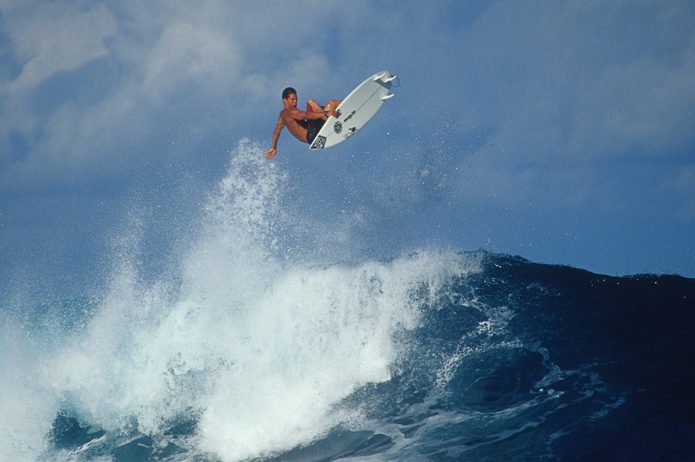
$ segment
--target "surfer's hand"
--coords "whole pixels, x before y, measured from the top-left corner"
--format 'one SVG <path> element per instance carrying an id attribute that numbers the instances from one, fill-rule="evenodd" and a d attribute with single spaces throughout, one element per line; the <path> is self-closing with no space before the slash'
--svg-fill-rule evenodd
<path id="1" fill-rule="evenodd" d="M 267 159 L 270 159 L 274 157 L 277 153 L 277 149 L 275 148 L 271 148 L 266 152 L 264 157 Z"/>

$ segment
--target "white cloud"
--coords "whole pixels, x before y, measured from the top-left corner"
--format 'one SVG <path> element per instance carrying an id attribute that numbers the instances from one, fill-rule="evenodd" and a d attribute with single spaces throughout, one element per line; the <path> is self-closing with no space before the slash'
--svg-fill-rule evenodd
<path id="1" fill-rule="evenodd" d="M 31 150 L 35 147 L 33 141 L 44 127 L 41 103 L 34 92 L 43 84 L 56 75 L 73 71 L 96 58 L 105 57 L 108 53 L 104 41 L 116 33 L 116 22 L 103 3 L 96 4 L 91 7 L 73 2 L 16 2 L 4 1 L 0 7 L 7 30 L 7 44 L 22 70 L 15 78 L 0 85 L 0 94 L 5 104 L 0 107 L 0 141 L 7 140 L 11 133 L 23 137 Z M 0 154 L 0 162 L 12 155 L 4 148 Z M 19 157 L 26 157 L 31 164 L 32 153 L 19 153 Z"/>
<path id="2" fill-rule="evenodd" d="M 196 84 L 200 89 L 213 93 L 219 93 L 221 89 L 227 88 L 233 85 L 241 72 L 241 57 L 236 44 L 231 38 L 199 26 L 178 22 L 167 26 L 148 55 L 145 66 L 145 75 L 143 83 L 143 91 L 150 96 L 172 92 L 183 82 Z"/>
<path id="3" fill-rule="evenodd" d="M 459 79 L 450 81 L 449 93 L 460 95 L 457 129 L 463 141 L 469 132 L 483 131 L 491 141 L 482 147 L 472 146 L 459 163 L 461 172 L 469 172 L 458 187 L 467 197 L 490 198 L 510 204 L 529 202 L 566 207 L 579 205 L 628 207 L 633 188 L 654 189 L 653 185 L 640 185 L 638 176 L 629 176 L 638 169 L 616 168 L 620 161 L 632 166 L 655 157 L 667 161 L 676 159 L 695 142 L 692 124 L 695 113 L 695 32 L 686 18 L 695 19 L 695 10 L 683 3 L 670 3 L 661 7 L 650 3 L 630 4 L 591 2 L 576 4 L 549 2 L 528 9 L 528 3 L 504 1 L 486 10 L 472 26 L 458 31 L 448 51 L 459 60 L 447 66 L 446 75 L 458 75 Z M 602 173 L 608 161 L 616 171 L 623 171 L 621 178 L 610 179 Z"/>
<path id="4" fill-rule="evenodd" d="M 32 4 L 6 9 L 4 5 L 2 10 L 17 57 L 22 61 L 22 71 L 18 78 L 10 83 L 7 90 L 12 92 L 30 89 L 59 71 L 68 71 L 74 69 L 88 61 L 108 54 L 103 41 L 116 32 L 116 22 L 104 4 L 97 4 L 94 8 L 84 11 L 79 5 L 60 2 L 35 2 Z"/>
<path id="5" fill-rule="evenodd" d="M 695 134 L 692 129 L 692 121 L 695 116 L 695 34 L 688 47 L 680 51 L 680 56 L 677 63 L 663 63 L 648 55 L 641 55 L 625 63 L 616 63 L 606 67 L 585 91 L 577 105 L 573 132 L 568 143 L 568 150 L 579 155 L 621 155 L 637 153 L 658 157 L 670 156 L 675 148 L 681 148 L 695 140 Z"/>
<path id="6" fill-rule="evenodd" d="M 510 160 L 519 150 L 540 160 L 557 155 L 574 157 L 622 156 L 640 146 L 650 149 L 679 146 L 693 139 L 684 122 L 695 117 L 695 80 L 691 78 L 695 56 L 694 29 L 681 24 L 676 15 L 662 15 L 661 21 L 654 21 L 654 6 L 642 4 L 638 5 L 607 4 L 598 2 L 574 4 L 546 2 L 539 8 L 530 8 L 523 2 L 499 2 L 496 6 L 487 10 L 471 28 L 463 30 L 456 39 L 454 47 L 461 46 L 460 57 L 470 67 L 460 74 L 466 94 L 469 120 L 486 124 L 496 132 L 497 143 L 507 146 Z M 695 18 L 695 13 L 684 7 L 681 16 Z"/>

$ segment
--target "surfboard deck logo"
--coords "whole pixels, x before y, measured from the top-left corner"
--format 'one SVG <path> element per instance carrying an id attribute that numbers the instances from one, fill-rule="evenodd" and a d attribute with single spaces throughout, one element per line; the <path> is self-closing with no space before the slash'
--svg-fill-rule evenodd
<path id="1" fill-rule="evenodd" d="M 385 70 L 376 73 L 365 80 L 344 98 L 336 109 L 335 114 L 327 119 L 310 147 L 311 150 L 328 148 L 342 142 L 351 137 L 365 125 L 379 110 L 385 101 L 395 95 L 391 91 L 394 81 L 398 77 Z"/>
<path id="2" fill-rule="evenodd" d="M 311 146 L 316 145 L 316 148 L 313 149 L 319 149 L 323 148 L 326 141 L 326 137 L 324 136 L 318 135 L 312 144 L 313 145 Z"/>

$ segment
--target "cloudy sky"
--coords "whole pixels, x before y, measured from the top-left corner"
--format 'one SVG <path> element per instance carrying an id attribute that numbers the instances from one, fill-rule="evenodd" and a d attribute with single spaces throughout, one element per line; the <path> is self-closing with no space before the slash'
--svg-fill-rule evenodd
<path id="1" fill-rule="evenodd" d="M 429 246 L 510 253 L 541 262 L 566 264 L 608 274 L 663 272 L 695 277 L 695 8 L 692 1 L 397 1 L 355 0 L 350 2 L 312 1 L 64 1 L 0 0 L 0 273 L 3 289 L 68 284 L 107 265 L 115 237 L 136 226 L 145 247 L 162 248 L 191 226 L 205 196 L 223 176 L 231 156 L 242 138 L 268 147 L 285 85 L 299 89 L 299 100 L 341 98 L 370 74 L 385 68 L 400 76 L 400 87 L 378 115 L 357 137 L 322 154 L 311 153 L 286 133 L 280 138 L 276 167 L 287 173 L 293 197 L 307 216 L 325 225 L 359 215 L 363 221 L 359 243 L 366 255 L 378 258 Z"/>

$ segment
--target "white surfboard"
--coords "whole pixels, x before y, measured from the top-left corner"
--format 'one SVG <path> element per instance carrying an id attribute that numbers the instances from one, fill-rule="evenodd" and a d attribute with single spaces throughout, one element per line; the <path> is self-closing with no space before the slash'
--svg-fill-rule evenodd
<path id="1" fill-rule="evenodd" d="M 386 71 L 380 71 L 365 80 L 343 99 L 336 110 L 335 116 L 330 116 L 326 121 L 310 146 L 312 150 L 325 148 L 333 146 L 344 141 L 356 133 L 371 119 L 382 106 L 384 101 L 394 96 L 390 91 L 393 81 L 397 77 Z"/>

